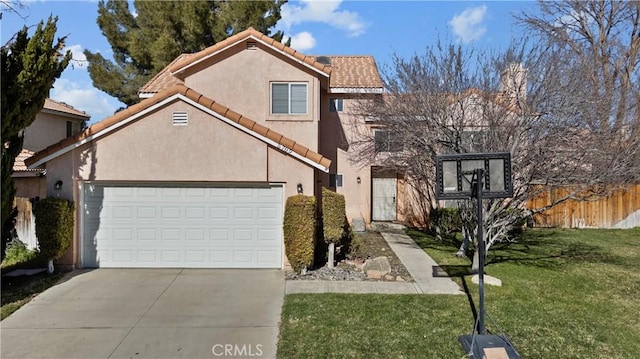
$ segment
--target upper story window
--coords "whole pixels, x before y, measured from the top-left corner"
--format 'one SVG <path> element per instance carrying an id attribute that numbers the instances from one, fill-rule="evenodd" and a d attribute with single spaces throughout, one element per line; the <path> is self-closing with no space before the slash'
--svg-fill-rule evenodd
<path id="1" fill-rule="evenodd" d="M 271 114 L 307 114 L 307 83 L 271 83 Z"/>
<path id="2" fill-rule="evenodd" d="M 330 109 L 329 107 L 330 112 L 342 112 L 343 110 L 343 99 L 341 98 L 330 98 Z"/>
<path id="3" fill-rule="evenodd" d="M 403 143 L 399 136 L 391 131 L 383 130 L 374 130 L 375 150 L 376 153 L 385 152 L 401 152 L 404 148 Z"/>

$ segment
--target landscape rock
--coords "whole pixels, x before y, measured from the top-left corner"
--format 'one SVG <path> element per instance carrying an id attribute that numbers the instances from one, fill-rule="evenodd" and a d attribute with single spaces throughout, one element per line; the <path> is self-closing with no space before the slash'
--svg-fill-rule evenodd
<path id="1" fill-rule="evenodd" d="M 500 279 L 484 274 L 484 283 L 488 285 L 496 286 L 501 287 L 502 283 Z M 471 279 L 473 283 L 478 284 L 479 284 L 479 274 L 474 274 Z"/>
<path id="2" fill-rule="evenodd" d="M 397 282 L 405 282 L 404 278 L 401 276 L 397 276 L 396 279 Z"/>
<path id="3" fill-rule="evenodd" d="M 369 271 L 376 271 L 380 272 L 382 276 L 391 272 L 391 266 L 389 260 L 386 256 L 381 256 L 375 258 L 366 260 L 363 267 L 364 272 L 368 274 Z"/>
<path id="4" fill-rule="evenodd" d="M 392 281 L 395 280 L 395 277 L 389 274 L 388 274 L 384 276 L 384 280 L 388 281 Z"/>
<path id="5" fill-rule="evenodd" d="M 367 278 L 372 279 L 382 279 L 383 275 L 383 273 L 379 271 L 375 270 L 370 270 L 366 272 Z"/>

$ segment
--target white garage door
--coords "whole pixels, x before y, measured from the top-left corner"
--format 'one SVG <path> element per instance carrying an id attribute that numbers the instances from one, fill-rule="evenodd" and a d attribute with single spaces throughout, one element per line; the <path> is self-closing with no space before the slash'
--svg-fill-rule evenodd
<path id="1" fill-rule="evenodd" d="M 158 187 L 85 184 L 83 202 L 83 263 L 85 267 L 162 267 L 207 268 L 280 268 L 282 261 L 283 192 L 280 186 L 234 187 L 199 187 L 170 185 Z"/>

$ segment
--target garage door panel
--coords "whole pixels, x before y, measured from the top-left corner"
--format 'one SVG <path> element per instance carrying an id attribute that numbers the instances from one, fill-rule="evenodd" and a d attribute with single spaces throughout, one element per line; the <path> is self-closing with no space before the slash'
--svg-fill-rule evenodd
<path id="1" fill-rule="evenodd" d="M 275 268 L 281 267 L 282 239 L 282 188 L 265 186 L 257 188 L 197 187 L 124 187 L 85 185 L 84 196 L 84 239 L 83 262 L 86 267 L 118 267 Z"/>

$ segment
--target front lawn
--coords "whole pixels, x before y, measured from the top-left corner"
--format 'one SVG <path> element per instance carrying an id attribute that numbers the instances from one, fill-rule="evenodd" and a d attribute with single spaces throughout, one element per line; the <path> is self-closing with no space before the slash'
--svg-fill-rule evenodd
<path id="1" fill-rule="evenodd" d="M 487 312 L 507 335 L 524 358 L 636 358 L 640 352 L 640 237 L 640 228 L 629 230 L 527 230 L 517 243 L 495 246 L 490 251 L 486 273 L 503 281 L 503 287 L 486 287 Z M 477 303 L 477 288 L 466 273 L 470 261 L 454 257 L 457 242 L 438 243 L 430 236 L 418 231 L 408 231 L 409 235 L 449 273 L 461 273 L 455 279 L 460 285 L 469 289 L 471 296 L 307 294 L 287 295 L 283 308 L 278 354 L 279 358 L 373 358 L 460 358 L 465 354 L 457 341 L 459 335 L 471 333 L 474 319 L 470 301 Z M 487 318 L 487 328 L 496 333 L 498 328 Z"/>

